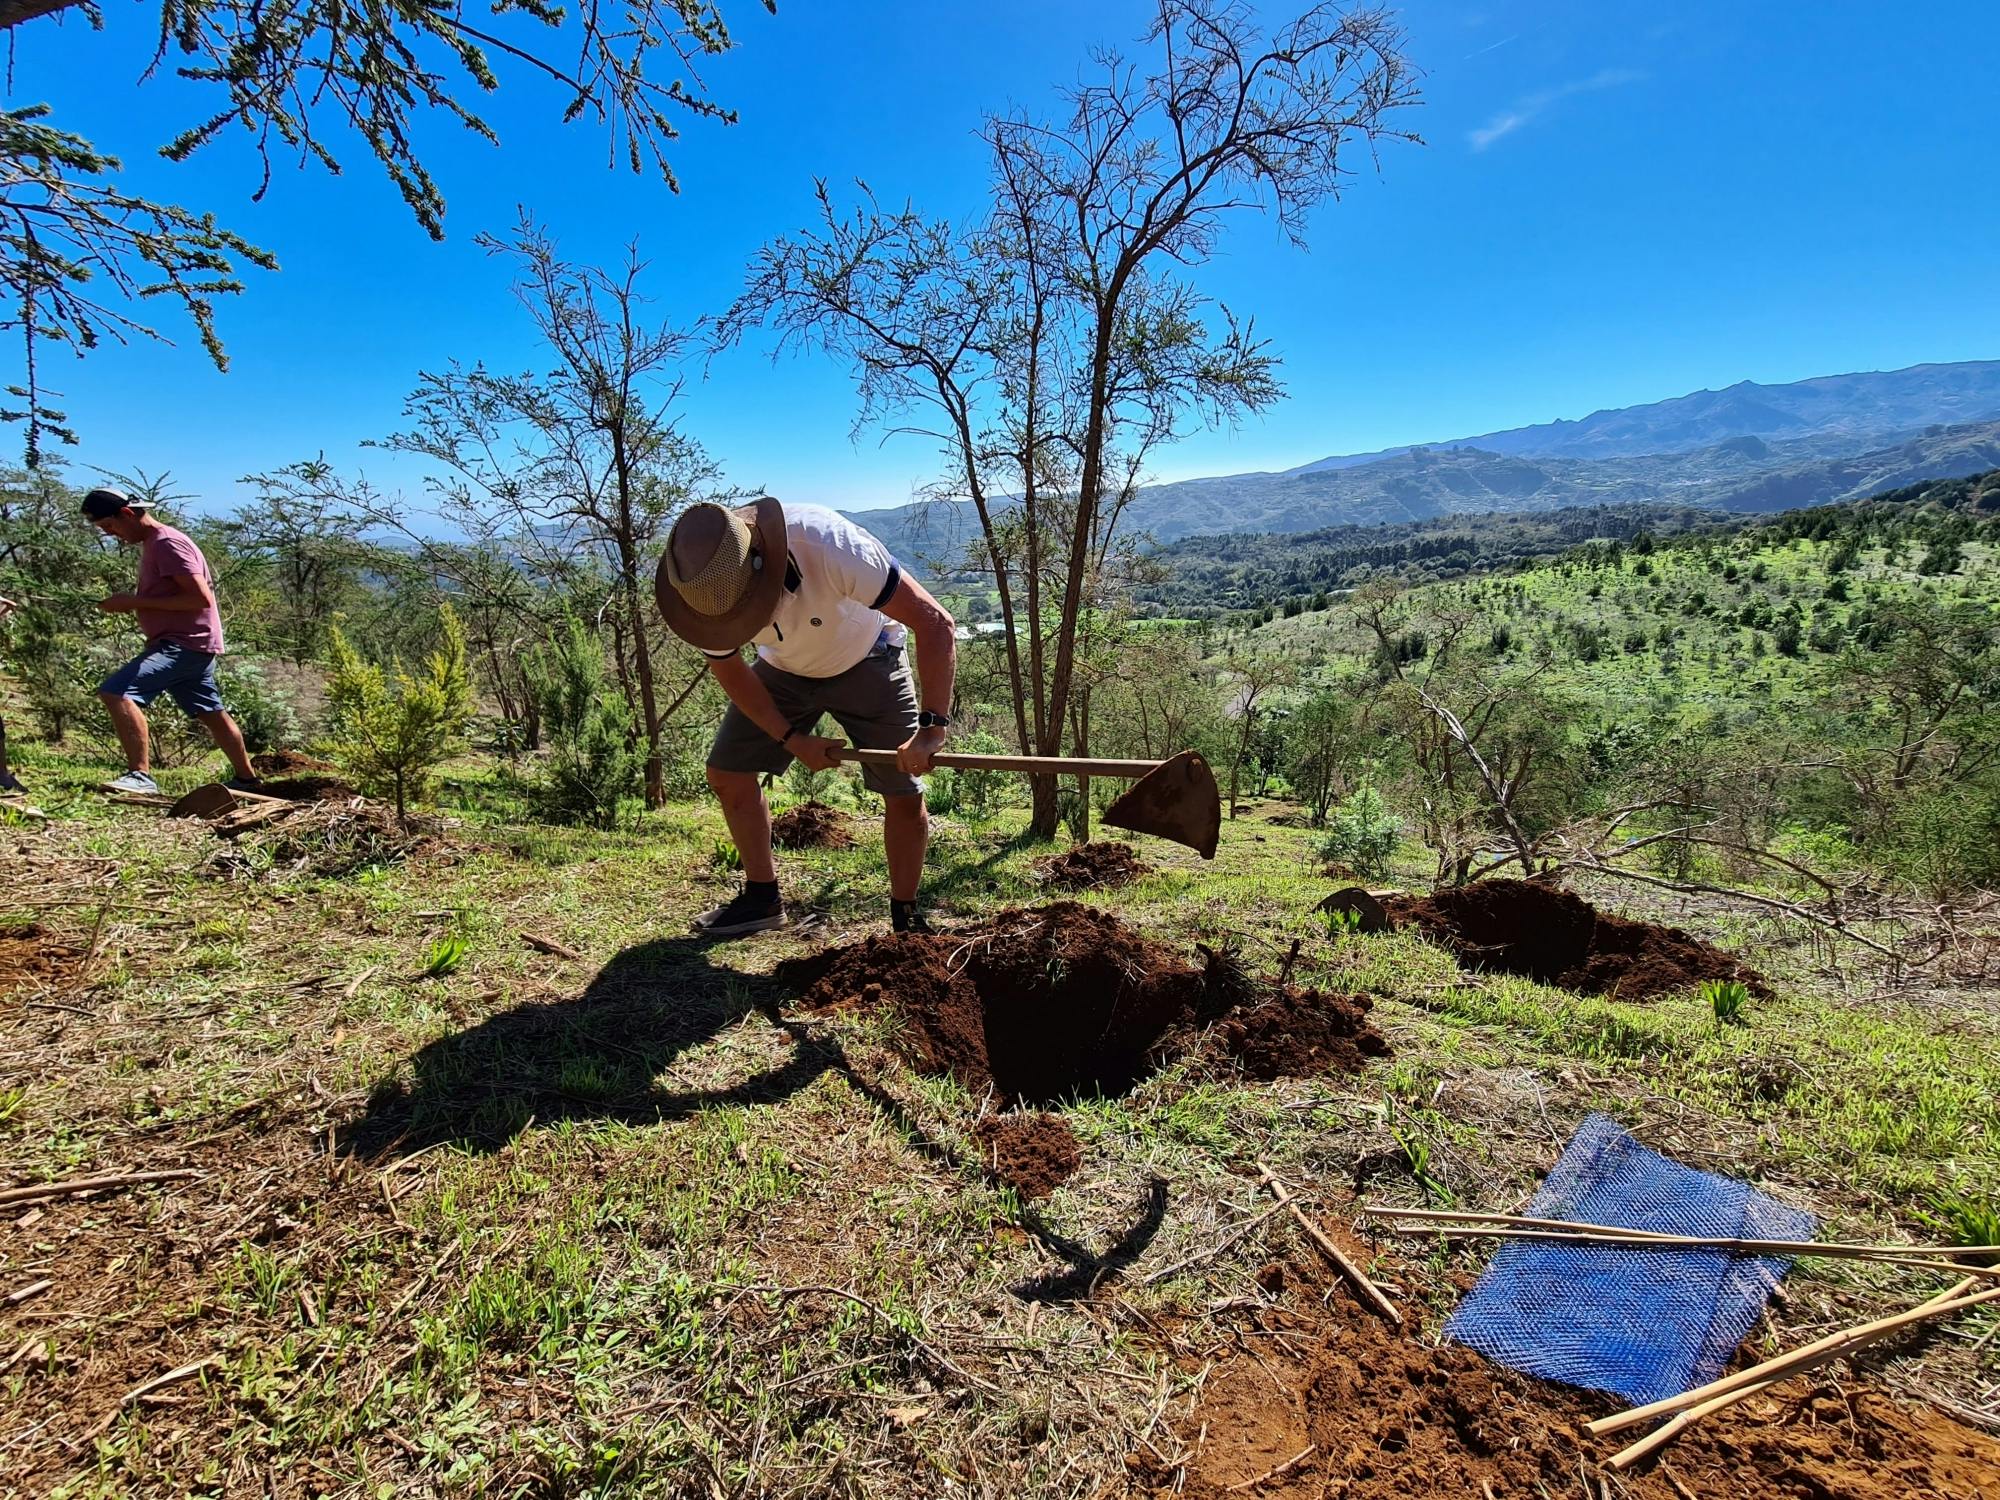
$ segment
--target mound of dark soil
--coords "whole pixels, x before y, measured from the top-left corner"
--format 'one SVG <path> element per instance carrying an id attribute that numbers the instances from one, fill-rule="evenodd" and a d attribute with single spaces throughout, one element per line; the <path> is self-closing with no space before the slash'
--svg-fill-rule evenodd
<path id="1" fill-rule="evenodd" d="M 988 1115 L 974 1127 L 985 1171 L 995 1181 L 1014 1188 L 1024 1200 L 1045 1197 L 1075 1172 L 1081 1162 L 1081 1150 L 1069 1126 L 1060 1117 L 1047 1114 Z"/>
<path id="2" fill-rule="evenodd" d="M 1045 885 L 1058 890 L 1111 889 L 1124 886 L 1150 873 L 1152 867 L 1140 860 L 1129 845 L 1118 842 L 1092 842 L 1075 846 L 1060 855 L 1042 861 L 1039 866 Z"/>
<path id="3" fill-rule="evenodd" d="M 360 795 L 356 788 L 334 775 L 313 773 L 264 779 L 258 789 L 262 794 L 297 801 L 346 800 Z"/>
<path id="4" fill-rule="evenodd" d="M 1592 1439 L 1582 1425 L 1616 1403 L 1515 1374 L 1457 1346 L 1431 1347 L 1362 1310 L 1344 1289 L 1322 1304 L 1315 1267 L 1267 1267 L 1258 1280 L 1286 1289 L 1282 1303 L 1258 1315 L 1278 1338 L 1256 1339 L 1256 1354 L 1224 1360 L 1206 1374 L 1198 1404 L 1179 1421 L 1184 1471 L 1141 1454 L 1134 1475 L 1138 1494 L 1217 1500 L 1248 1492 L 1274 1500 L 1340 1495 L 1345 1500 L 1474 1500 L 1578 1493 L 1579 1466 L 1594 1466 L 1639 1434 Z M 1664 1461 L 1621 1474 L 1616 1492 L 1640 1500 L 1683 1500 L 1691 1494 L 1722 1500 L 1903 1500 L 1917 1495 L 1976 1500 L 1994 1495 L 2000 1443 L 1931 1409 L 1903 1405 L 1868 1383 L 1845 1391 L 1818 1376 L 1788 1383 L 1703 1420 L 1666 1448 Z"/>
<path id="5" fill-rule="evenodd" d="M 1514 974 L 1585 993 L 1632 1001 L 1691 989 L 1708 979 L 1742 980 L 1760 997 L 1770 993 L 1760 976 L 1733 956 L 1680 929 L 1639 922 L 1599 911 L 1576 895 L 1541 880 L 1492 879 L 1436 892 L 1428 898 L 1396 897 L 1384 903 L 1395 926 L 1411 926 L 1454 954 L 1465 967 Z"/>
<path id="6" fill-rule="evenodd" d="M 890 934 L 779 965 L 777 979 L 801 991 L 805 1009 L 889 1007 L 902 1020 L 902 1044 L 914 1067 L 949 1074 L 974 1091 L 991 1087 L 1005 1102 L 1046 1102 L 1086 1093 L 1121 1094 L 1166 1061 L 1211 1040 L 1217 1050 L 1260 1078 L 1358 1069 L 1367 1057 L 1386 1054 L 1386 1044 L 1366 1021 L 1367 999 L 1267 989 L 1244 981 L 1240 967 L 1225 959 L 1198 970 L 1158 948 L 1108 913 L 1060 901 L 1045 907 L 1010 910 L 977 927 L 949 934 Z"/>
<path id="7" fill-rule="evenodd" d="M 845 816 L 833 808 L 817 801 L 808 801 L 790 809 L 772 819 L 772 837 L 774 845 L 783 849 L 846 848 L 854 844 L 854 836 Z"/>
<path id="8" fill-rule="evenodd" d="M 296 750 L 282 749 L 254 754 L 251 759 L 252 767 L 260 777 L 280 776 L 303 772 L 328 772 L 338 769 L 331 763 Z"/>

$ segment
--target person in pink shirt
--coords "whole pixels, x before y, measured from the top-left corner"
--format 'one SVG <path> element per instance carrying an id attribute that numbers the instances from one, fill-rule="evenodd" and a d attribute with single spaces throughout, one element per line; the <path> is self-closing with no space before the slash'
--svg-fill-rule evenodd
<path id="1" fill-rule="evenodd" d="M 258 783 L 240 730 L 223 705 L 213 667 L 225 648 L 222 626 L 206 560 L 191 538 L 151 516 L 146 503 L 116 489 L 97 487 L 84 496 L 83 513 L 105 533 L 141 549 L 136 591 L 107 597 L 98 607 L 108 613 L 132 613 L 146 641 L 142 653 L 106 678 L 98 687 L 127 760 L 127 773 L 104 784 L 106 790 L 152 793 L 159 789 L 150 774 L 150 740 L 143 708 L 164 692 L 207 729 L 236 772 L 226 785 L 235 790 L 254 790 Z"/>

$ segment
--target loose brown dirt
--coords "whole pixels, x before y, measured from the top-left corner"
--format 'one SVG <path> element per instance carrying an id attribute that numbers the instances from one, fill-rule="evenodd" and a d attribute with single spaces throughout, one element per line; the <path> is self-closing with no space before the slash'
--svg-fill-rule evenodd
<path id="1" fill-rule="evenodd" d="M 1401 1500 L 1412 1495 L 1464 1500 L 1598 1493 L 1586 1476 L 1637 1433 L 1597 1440 L 1583 1424 L 1616 1408 L 1608 1400 L 1518 1375 L 1456 1346 L 1433 1348 L 1362 1310 L 1343 1289 L 1322 1304 L 1325 1281 L 1318 1269 L 1296 1262 L 1266 1267 L 1257 1279 L 1280 1302 L 1248 1313 L 1236 1336 L 1221 1348 L 1196 1406 L 1177 1421 L 1180 1452 L 1165 1463 L 1144 1454 L 1132 1472 L 1136 1494 L 1215 1500 L 1247 1492 L 1272 1500 L 1338 1495 L 1344 1500 Z M 1702 1421 L 1651 1461 L 1611 1481 L 1612 1492 L 1653 1500 L 1682 1500 L 1687 1494 L 1738 1500 L 2000 1500 L 2000 1443 L 1931 1409 L 1905 1405 L 1863 1382 L 1843 1388 L 1802 1378 Z"/>
<path id="2" fill-rule="evenodd" d="M 1105 841 L 1077 845 L 1061 854 L 1039 862 L 1039 867 L 1044 885 L 1057 890 L 1114 889 L 1127 885 L 1151 873 L 1152 867 L 1140 859 L 1128 844 Z"/>
<path id="3" fill-rule="evenodd" d="M 265 795 L 298 801 L 348 800 L 360 795 L 356 787 L 336 776 L 314 773 L 264 779 L 258 790 Z"/>
<path id="4" fill-rule="evenodd" d="M 1060 1117 L 1047 1114 L 1006 1114 L 986 1116 L 974 1127 L 984 1169 L 992 1180 L 1014 1188 L 1024 1200 L 1046 1197 L 1081 1165 L 1081 1149 L 1070 1127 Z"/>
<path id="5" fill-rule="evenodd" d="M 903 1023 L 901 1045 L 914 1067 L 949 1074 L 975 1092 L 990 1088 L 1006 1103 L 1043 1103 L 1085 1094 L 1122 1094 L 1169 1059 L 1206 1047 L 1258 1078 L 1357 1070 L 1368 1057 L 1387 1054 L 1387 1045 L 1367 1021 L 1368 999 L 1270 988 L 1249 978 L 1228 952 L 1210 954 L 1205 968 L 1190 966 L 1145 939 L 1111 915 L 1069 901 L 1004 912 L 979 926 L 949 934 L 890 934 L 779 965 L 778 980 L 800 991 L 804 1009 L 890 1008 Z"/>
<path id="6" fill-rule="evenodd" d="M 35 922 L 0 926 L 0 996 L 18 987 L 55 981 L 75 960 L 76 954 Z"/>
<path id="7" fill-rule="evenodd" d="M 274 751 L 257 753 L 251 757 L 252 767 L 260 777 L 282 776 L 305 772 L 331 772 L 338 768 L 332 763 L 297 750 L 282 749 Z"/>
<path id="8" fill-rule="evenodd" d="M 852 846 L 855 840 L 846 816 L 824 803 L 809 801 L 789 809 L 772 820 L 772 840 L 777 847 L 791 850 L 821 848 L 842 849 Z"/>
<path id="9" fill-rule="evenodd" d="M 1467 968 L 1501 971 L 1586 993 L 1633 1001 L 1693 989 L 1705 980 L 1741 980 L 1759 997 L 1770 993 L 1760 976 L 1734 956 L 1683 930 L 1624 918 L 1598 910 L 1575 894 L 1543 881 L 1492 879 L 1453 889 L 1443 889 L 1426 898 L 1398 897 L 1385 902 L 1394 926 L 1414 928 L 1453 953 Z"/>

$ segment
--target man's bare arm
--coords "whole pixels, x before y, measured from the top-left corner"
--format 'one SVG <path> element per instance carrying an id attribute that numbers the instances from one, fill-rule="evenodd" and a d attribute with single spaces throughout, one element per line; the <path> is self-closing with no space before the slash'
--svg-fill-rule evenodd
<path id="1" fill-rule="evenodd" d="M 175 590 L 172 594 L 152 595 L 122 594 L 114 595 L 101 602 L 98 608 L 111 613 L 131 612 L 137 609 L 196 612 L 206 609 L 213 603 L 213 597 L 205 581 L 193 575 L 183 574 L 168 574 L 165 579 Z"/>

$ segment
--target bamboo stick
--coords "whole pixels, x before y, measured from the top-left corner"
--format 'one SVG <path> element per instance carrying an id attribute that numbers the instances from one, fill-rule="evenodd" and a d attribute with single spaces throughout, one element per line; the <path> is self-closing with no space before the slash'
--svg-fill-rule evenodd
<path id="1" fill-rule="evenodd" d="M 1682 1241 L 1700 1238 L 1623 1226 L 1495 1213 L 1414 1208 L 1371 1207 L 1364 1211 L 1366 1217 L 1437 1221 L 1449 1223 L 1490 1223 L 1513 1227 L 1554 1229 L 1570 1233 L 1645 1237 L 1658 1240 Z M 1935 1245 L 1855 1244 L 1840 1242 L 1769 1241 L 1715 1238 L 1701 1241 L 1718 1249 L 1742 1245 L 1759 1248 L 1774 1247 L 1774 1253 L 1890 1253 L 1906 1256 L 1936 1256 L 1953 1257 L 1991 1248 L 2000 1254 L 2000 1247 L 1978 1247 Z"/>
<path id="2" fill-rule="evenodd" d="M 1981 1253 L 1984 1247 L 1877 1245 L 1692 1236 L 1606 1225 L 1512 1215 L 1440 1210 L 1369 1208 L 1364 1217 L 1392 1220 L 1434 1230 L 1486 1237 L 1559 1238 L 1669 1248 L 1721 1249 L 1743 1254 L 1797 1256 L 1871 1260 L 1960 1271 L 1971 1275 L 2000 1277 L 2000 1267 L 1975 1267 L 1954 1260 L 1957 1256 Z"/>
<path id="3" fill-rule="evenodd" d="M 1745 1370 L 1724 1376 L 1693 1390 L 1593 1421 L 1585 1429 L 1595 1435 L 1604 1435 L 1698 1405 L 1714 1397 L 1755 1385 L 1766 1385 L 1810 1367 L 1917 1322 L 1951 1314 L 2000 1299 L 2000 1286 L 1969 1293 L 1961 1290 L 1970 1284 L 1970 1279 L 1905 1311 L 1841 1330 Z"/>
<path id="4" fill-rule="evenodd" d="M 1423 1226 L 1440 1235 L 1643 1250 L 1719 1250 L 1748 1254 L 1808 1257 L 1820 1254 L 1822 1248 L 1813 1242 L 1773 1242 L 1739 1241 L 1607 1232 L 1569 1234 L 1553 1230 L 1490 1228 L 1471 1226 L 1441 1225 Z M 1843 1254 L 1837 1252 L 1832 1258 L 1931 1271 L 1959 1272 L 1974 1279 L 2000 1281 L 2000 1266 L 1976 1266 L 1960 1261 L 1881 1253 L 1854 1253 L 1862 1246 Z"/>
<path id="5" fill-rule="evenodd" d="M 1614 1455 L 1607 1461 L 1610 1468 L 1621 1471 L 1658 1450 L 1700 1419 L 1764 1391 L 1774 1385 L 1853 1353 L 1912 1323 L 1950 1314 L 2000 1296 L 2000 1287 L 1968 1296 L 1955 1295 L 1973 1283 L 1969 1279 L 1906 1312 L 1834 1334 L 1788 1355 L 1780 1356 L 1701 1390 L 1735 1381 L 1734 1385 L 1682 1409 L 1654 1431 Z M 1631 1412 L 1587 1425 L 1590 1432 L 1609 1431 L 1628 1425 Z M 1670 1398 L 1670 1402 L 1685 1402 L 1700 1391 Z"/>
<path id="6" fill-rule="evenodd" d="M 1269 1167 L 1261 1162 L 1254 1162 L 1262 1183 L 1281 1206 L 1286 1207 L 1298 1224 L 1368 1302 L 1392 1323 L 1400 1327 L 1403 1320 L 1398 1309 L 1358 1265 L 1300 1211 L 1283 1183 Z"/>

